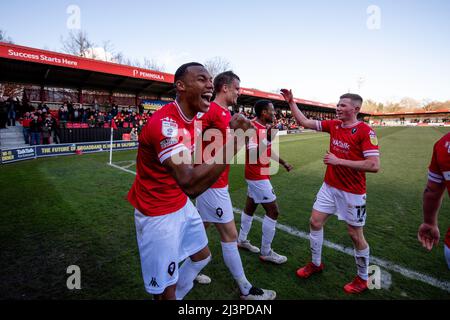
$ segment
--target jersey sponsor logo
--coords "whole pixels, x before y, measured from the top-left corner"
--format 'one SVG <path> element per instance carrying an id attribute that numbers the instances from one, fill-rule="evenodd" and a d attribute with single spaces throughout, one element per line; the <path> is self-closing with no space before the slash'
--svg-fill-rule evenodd
<path id="1" fill-rule="evenodd" d="M 173 262 L 171 262 L 168 267 L 168 272 L 170 276 L 174 276 L 173 275 L 175 271 L 175 263 Z"/>
<path id="2" fill-rule="evenodd" d="M 165 120 L 162 121 L 162 132 L 163 136 L 168 137 L 170 138 L 175 137 L 178 135 L 178 126 L 176 122 L 172 121 L 171 122 L 169 118 L 169 121 Z"/>
<path id="3" fill-rule="evenodd" d="M 373 144 L 371 145 L 377 146 L 378 144 L 377 136 L 376 135 L 374 131 L 372 129 L 369 133 L 370 141 Z"/>
<path id="4" fill-rule="evenodd" d="M 220 219 L 223 215 L 223 209 L 219 207 L 219 208 L 216 209 L 216 214 Z"/>
<path id="5" fill-rule="evenodd" d="M 178 139 L 174 138 L 167 138 L 163 140 L 160 143 L 161 148 L 164 149 L 168 147 L 178 143 Z"/>
<path id="6" fill-rule="evenodd" d="M 155 277 L 152 277 L 151 281 L 150 281 L 149 285 L 153 287 L 159 287 L 159 284 L 157 282 Z"/>
<path id="7" fill-rule="evenodd" d="M 350 145 L 348 143 L 340 141 L 341 140 L 336 139 L 332 139 L 332 144 L 337 147 L 347 150 L 351 149 L 350 148 Z"/>

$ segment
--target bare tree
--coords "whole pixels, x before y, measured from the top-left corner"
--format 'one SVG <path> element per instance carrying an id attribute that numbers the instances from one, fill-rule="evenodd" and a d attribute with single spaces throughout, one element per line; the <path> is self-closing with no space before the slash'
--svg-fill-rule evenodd
<path id="1" fill-rule="evenodd" d="M 6 31 L 0 29 L 0 42 L 13 43 L 12 39 L 8 36 L 7 37 Z"/>
<path id="2" fill-rule="evenodd" d="M 88 38 L 87 33 L 81 30 L 71 31 L 67 39 L 61 39 L 63 47 L 62 48 L 64 52 L 82 57 L 86 57 L 89 51 L 92 51 L 94 44 Z"/>
<path id="3" fill-rule="evenodd" d="M 164 65 L 159 63 L 156 59 L 152 58 L 151 59 L 145 58 L 144 59 L 142 67 L 144 68 L 152 70 L 161 72 L 165 71 L 165 67 Z"/>
<path id="4" fill-rule="evenodd" d="M 102 57 L 102 60 L 110 62 L 114 59 L 115 54 L 114 53 L 114 46 L 109 39 L 105 41 L 103 41 L 103 45 L 102 46 L 104 57 Z"/>
<path id="5" fill-rule="evenodd" d="M 231 69 L 231 65 L 229 61 L 224 58 L 216 56 L 204 62 L 204 66 L 213 77 L 220 73 Z"/>
<path id="6" fill-rule="evenodd" d="M 125 57 L 123 53 L 122 52 L 118 52 L 113 54 L 112 62 L 114 62 L 120 64 L 124 64 L 125 62 Z"/>

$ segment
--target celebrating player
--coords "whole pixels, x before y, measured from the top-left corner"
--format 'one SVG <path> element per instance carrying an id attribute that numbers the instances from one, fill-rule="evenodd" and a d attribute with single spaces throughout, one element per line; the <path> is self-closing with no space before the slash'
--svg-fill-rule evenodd
<path id="1" fill-rule="evenodd" d="M 287 261 L 287 257 L 279 254 L 274 251 L 271 246 L 275 233 L 276 222 L 279 215 L 279 209 L 277 204 L 276 197 L 270 182 L 270 160 L 271 158 L 279 163 L 288 171 L 292 170 L 292 166 L 277 155 L 271 148 L 271 141 L 272 137 L 270 127 L 275 118 L 273 104 L 268 100 L 260 100 L 255 103 L 255 107 L 256 118 L 252 121 L 253 125 L 256 129 L 256 135 L 250 139 L 247 145 L 246 151 L 245 177 L 248 185 L 248 192 L 245 209 L 242 213 L 241 218 L 241 226 L 239 235 L 238 246 L 254 253 L 260 252 L 259 248 L 251 244 L 247 238 L 249 232 L 251 228 L 254 213 L 258 205 L 261 204 L 265 210 L 266 214 L 263 219 L 262 232 L 261 252 L 260 257 L 261 260 L 278 264 L 282 264 Z M 258 156 L 257 161 L 252 162 L 250 158 L 252 153 Z"/>
<path id="2" fill-rule="evenodd" d="M 438 225 L 438 214 L 442 201 L 445 189 L 446 187 L 450 197 L 450 133 L 448 133 L 439 140 L 434 145 L 432 158 L 429 166 L 428 181 L 423 196 L 423 222 L 419 228 L 418 235 L 418 239 L 426 249 L 431 250 L 433 246 L 438 244 L 440 236 Z M 450 270 L 450 227 L 448 227 L 444 246 L 446 262 Z"/>
<path id="3" fill-rule="evenodd" d="M 330 150 L 326 152 L 323 160 L 327 167 L 324 182 L 317 195 L 313 208 L 310 220 L 310 246 L 312 254 L 312 262 L 297 270 L 297 276 L 301 278 L 307 278 L 316 273 L 320 272 L 324 269 L 324 265 L 321 261 L 321 255 L 323 239 L 323 227 L 330 215 L 337 214 L 339 220 L 346 220 L 348 232 L 354 244 L 354 251 L 357 268 L 357 275 L 355 279 L 344 286 L 345 293 L 361 293 L 367 289 L 369 258 L 369 246 L 364 237 L 363 230 L 366 218 L 366 181 L 365 172 L 378 172 L 380 166 L 378 142 L 375 132 L 366 124 L 357 120 L 357 115 L 361 108 L 362 99 L 359 95 L 347 93 L 341 96 L 336 109 L 337 120 L 316 121 L 308 119 L 299 109 L 294 101 L 292 90 L 282 89 L 281 93 L 289 105 L 293 115 L 299 124 L 306 128 L 330 133 Z"/>
<path id="4" fill-rule="evenodd" d="M 155 112 L 140 134 L 136 166 L 137 170 L 136 179 L 128 194 L 128 199 L 135 209 L 135 220 L 138 246 L 140 254 L 143 278 L 146 291 L 154 295 L 155 299 L 182 299 L 193 286 L 194 279 L 211 258 L 204 227 L 198 212 L 187 196 L 196 197 L 212 185 L 226 168 L 226 158 L 211 164 L 204 164 L 194 167 L 192 163 L 194 120 L 198 112 L 208 111 L 213 92 L 212 79 L 207 70 L 200 64 L 195 62 L 181 65 L 175 73 L 176 100 Z M 234 116 L 230 122 L 230 127 L 246 130 L 252 125 L 243 117 Z M 230 139 L 225 148 L 234 148 L 234 139 Z M 186 259 L 179 269 L 177 264 Z M 218 156 L 225 156 L 227 152 L 221 152 Z"/>
<path id="5" fill-rule="evenodd" d="M 207 228 L 210 222 L 214 224 L 220 235 L 222 251 L 224 261 L 238 285 L 241 293 L 241 299 L 246 300 L 273 300 L 276 295 L 274 291 L 253 287 L 247 279 L 243 268 L 237 245 L 237 232 L 234 220 L 232 204 L 228 190 L 229 164 L 227 168 L 213 185 L 196 199 L 196 206 Z M 210 146 L 221 147 L 226 142 L 226 138 L 229 134 L 229 123 L 231 116 L 228 106 L 236 105 L 239 94 L 240 80 L 238 76 L 231 71 L 227 71 L 217 75 L 214 79 L 214 90 L 216 95 L 215 100 L 211 103 L 209 111 L 204 115 L 200 117 L 204 133 L 204 138 L 212 143 L 203 142 L 203 155 L 208 161 L 208 157 L 213 156 L 207 154 L 206 150 L 215 150 Z"/>

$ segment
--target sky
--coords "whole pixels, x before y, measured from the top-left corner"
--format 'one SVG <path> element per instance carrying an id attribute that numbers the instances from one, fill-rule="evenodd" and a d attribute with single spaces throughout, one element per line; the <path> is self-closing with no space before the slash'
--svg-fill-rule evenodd
<path id="1" fill-rule="evenodd" d="M 81 1 L 16 1 L 0 1 L 0 27 L 16 44 L 56 51 L 62 50 L 61 37 L 66 37 L 72 28 L 79 26 L 99 46 L 108 39 L 117 51 L 123 52 L 127 57 L 139 59 L 154 59 L 165 66 L 166 72 L 173 73 L 183 63 L 193 61 L 204 62 L 213 57 L 219 56 L 229 61 L 234 72 L 240 76 L 242 87 L 271 91 L 286 87 L 292 89 L 296 97 L 334 104 L 340 95 L 350 91 L 379 102 L 398 101 L 405 96 L 420 100 L 450 101 L 450 1 L 428 0 L 333 0 L 304 1 L 294 0 L 247 0 L 207 1 L 200 0 L 142 1 L 103 1 L 99 0 Z M 79 9 L 79 16 L 69 10 L 73 4 Z"/>

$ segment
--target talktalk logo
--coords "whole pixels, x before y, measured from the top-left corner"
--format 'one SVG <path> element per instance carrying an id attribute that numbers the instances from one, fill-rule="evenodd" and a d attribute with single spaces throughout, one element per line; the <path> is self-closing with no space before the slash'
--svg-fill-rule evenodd
<path id="1" fill-rule="evenodd" d="M 157 74 L 134 69 L 133 72 L 133 76 L 136 77 L 141 77 L 150 79 L 155 80 L 160 80 L 164 81 L 164 76 L 162 75 Z"/>
<path id="2" fill-rule="evenodd" d="M 332 139 L 332 144 L 337 147 L 347 150 L 351 149 L 350 148 L 350 145 L 348 143 L 340 141 L 341 140 L 336 139 Z"/>

